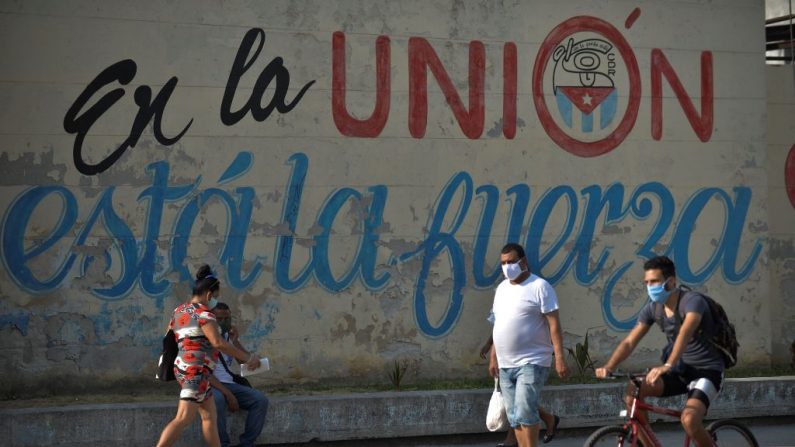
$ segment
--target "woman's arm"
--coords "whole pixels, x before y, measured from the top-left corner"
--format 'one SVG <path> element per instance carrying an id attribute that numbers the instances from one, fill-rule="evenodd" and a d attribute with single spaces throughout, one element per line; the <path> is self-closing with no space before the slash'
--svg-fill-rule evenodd
<path id="1" fill-rule="evenodd" d="M 236 326 L 232 326 L 229 332 L 229 340 L 234 346 L 248 354 L 249 353 L 245 348 L 239 341 L 239 334 Z"/>
<path id="2" fill-rule="evenodd" d="M 201 327 L 203 332 L 214 348 L 222 352 L 232 356 L 241 363 L 245 363 L 249 368 L 254 369 L 258 367 L 260 363 L 258 358 L 252 354 L 250 354 L 228 342 L 220 335 L 219 327 L 215 321 L 208 321 L 203 325 Z"/>

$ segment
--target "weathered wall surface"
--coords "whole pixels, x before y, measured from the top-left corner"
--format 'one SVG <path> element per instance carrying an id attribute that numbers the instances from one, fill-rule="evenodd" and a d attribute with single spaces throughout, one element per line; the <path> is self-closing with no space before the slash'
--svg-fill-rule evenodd
<path id="1" fill-rule="evenodd" d="M 419 377 L 481 376 L 486 370 L 476 352 L 491 330 L 485 320 L 499 276 L 498 251 L 508 239 L 525 243 L 532 268 L 557 288 L 568 344 L 590 332 L 595 349 L 606 354 L 630 327 L 646 298 L 640 265 L 651 254 L 667 254 L 676 261 L 680 279 L 726 302 L 742 338 L 741 361 L 752 365 L 771 361 L 771 300 L 790 279 L 786 260 L 768 257 L 769 207 L 786 212 L 781 188 L 767 188 L 783 181 L 776 161 L 768 160 L 762 2 L 732 1 L 489 2 L 422 1 L 370 1 L 174 2 L 145 5 L 117 1 L 3 2 L 0 17 L 0 109 L 2 248 L 0 329 L 3 341 L 0 374 L 28 382 L 48 372 L 95 375 L 104 380 L 133 375 L 150 375 L 168 313 L 188 296 L 191 274 L 200 263 L 211 263 L 223 277 L 222 297 L 234 308 L 246 344 L 272 358 L 272 381 L 363 378 L 384 382 L 386 363 L 405 358 Z M 654 332 L 640 349 L 639 365 L 657 359 L 662 336 Z M 782 248 L 791 247 L 791 225 L 777 231 Z"/>
<path id="2" fill-rule="evenodd" d="M 772 352 L 775 361 L 785 364 L 795 365 L 795 73 L 792 66 L 776 66 L 767 68 L 768 92 L 768 128 L 769 204 L 769 220 L 770 253 Z"/>

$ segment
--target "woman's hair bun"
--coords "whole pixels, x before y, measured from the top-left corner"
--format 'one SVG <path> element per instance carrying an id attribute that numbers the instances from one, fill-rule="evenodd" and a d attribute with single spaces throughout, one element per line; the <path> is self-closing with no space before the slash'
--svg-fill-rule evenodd
<path id="1" fill-rule="evenodd" d="M 200 281 L 209 276 L 213 275 L 213 273 L 209 265 L 205 264 L 201 266 L 200 266 L 196 273 L 196 281 Z"/>
<path id="2" fill-rule="evenodd" d="M 196 275 L 196 280 L 193 286 L 193 295 L 196 296 L 204 295 L 208 291 L 217 291 L 220 287 L 220 282 L 211 269 L 206 263 L 198 268 Z"/>

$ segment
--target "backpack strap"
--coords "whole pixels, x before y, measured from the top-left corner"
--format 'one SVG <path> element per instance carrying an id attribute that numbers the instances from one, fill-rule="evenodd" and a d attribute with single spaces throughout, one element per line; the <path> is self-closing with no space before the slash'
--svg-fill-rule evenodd
<path id="1" fill-rule="evenodd" d="M 664 332 L 664 315 L 663 304 L 659 303 L 653 303 L 655 320 L 661 331 Z"/>
<path id="2" fill-rule="evenodd" d="M 675 333 L 677 337 L 679 333 L 683 320 L 680 310 L 680 306 L 683 304 L 684 300 L 682 299 L 684 294 L 686 293 L 684 289 L 680 288 L 679 293 L 677 298 L 677 302 L 674 310 L 675 324 Z"/>
<path id="3" fill-rule="evenodd" d="M 693 290 L 688 287 L 680 284 L 677 300 L 674 311 L 675 323 L 675 333 L 677 337 L 683 321 L 680 308 L 684 301 L 682 299 L 684 294 Z M 664 325 L 663 321 L 665 317 L 664 308 L 664 304 L 660 303 L 654 303 L 654 309 L 655 319 L 661 330 L 664 332 Z"/>
<path id="4" fill-rule="evenodd" d="M 233 377 L 235 376 L 235 373 L 231 372 L 225 361 L 224 357 L 224 353 L 223 352 L 219 352 L 219 359 L 222 365 L 228 374 Z M 228 342 L 228 335 L 224 337 Z"/>
<path id="5" fill-rule="evenodd" d="M 219 359 L 222 365 L 229 375 L 233 377 L 235 376 L 235 373 L 231 372 L 226 363 L 224 359 L 224 356 L 222 352 L 219 356 Z"/>
<path id="6" fill-rule="evenodd" d="M 245 386 L 250 388 L 252 387 L 248 380 L 243 377 L 239 374 L 232 372 L 227 365 L 223 353 L 219 353 L 219 359 L 223 367 L 232 378 L 233 382 L 234 383 Z M 228 340 L 228 334 L 227 337 L 227 342 Z"/>

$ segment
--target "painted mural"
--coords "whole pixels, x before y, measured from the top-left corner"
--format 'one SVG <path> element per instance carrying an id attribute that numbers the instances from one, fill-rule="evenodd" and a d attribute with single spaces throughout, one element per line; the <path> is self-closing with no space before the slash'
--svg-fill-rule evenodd
<path id="1" fill-rule="evenodd" d="M 2 68 L 6 102 L 20 105 L 21 117 L 3 111 L 2 296 L 0 330 L 13 335 L 12 350 L 32 352 L 14 361 L 14 370 L 39 373 L 66 363 L 76 372 L 99 365 L 102 352 L 123 347 L 137 373 L 146 374 L 170 309 L 186 296 L 195 267 L 206 261 L 223 274 L 223 296 L 235 309 L 248 344 L 275 359 L 273 381 L 380 375 L 385 360 L 414 358 L 418 376 L 474 376 L 486 371 L 476 357 L 477 346 L 490 334 L 486 319 L 494 286 L 501 280 L 497 254 L 506 241 L 525 244 L 530 266 L 558 288 L 568 340 L 594 330 L 602 351 L 633 326 L 644 299 L 639 279 L 643 259 L 663 253 L 675 260 L 680 281 L 725 297 L 737 310 L 739 328 L 748 332 L 768 316 L 766 266 L 765 84 L 763 71 L 746 69 L 759 36 L 732 48 L 694 29 L 680 35 L 680 13 L 711 20 L 710 30 L 734 28 L 760 7 L 728 1 L 716 18 L 710 6 L 657 2 L 612 6 L 493 5 L 489 2 L 354 2 L 275 2 L 271 11 L 248 5 L 226 15 L 209 7 L 166 21 L 157 10 L 101 7 L 95 15 L 86 1 L 68 13 L 59 6 L 4 5 L 5 34 L 21 38 L 18 50 L 3 50 L 16 68 Z M 761 333 L 748 343 L 747 362 L 764 361 L 770 338 Z M 38 42 L 21 39 L 29 33 L 48 37 L 50 48 L 41 55 Z M 124 40 L 130 31 L 143 37 L 134 45 Z M 421 15 L 422 6 L 442 14 Z M 211 27 L 203 19 L 221 16 Z"/>

